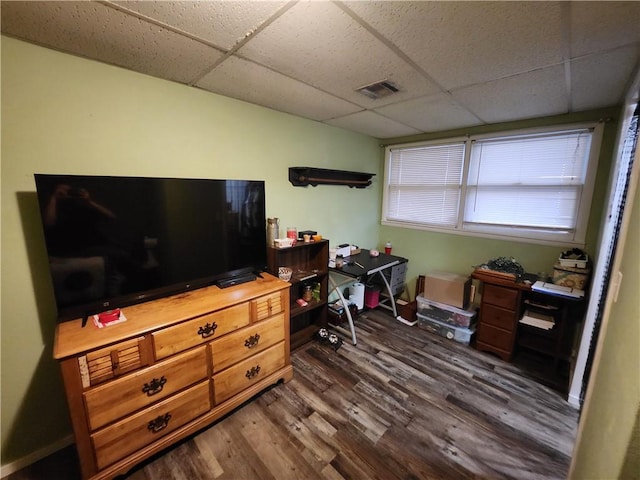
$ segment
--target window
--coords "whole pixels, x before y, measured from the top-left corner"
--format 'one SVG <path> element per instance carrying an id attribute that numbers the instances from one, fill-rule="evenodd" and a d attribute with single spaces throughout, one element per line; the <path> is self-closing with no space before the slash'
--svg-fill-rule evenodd
<path id="1" fill-rule="evenodd" d="M 542 242 L 580 245 L 584 244 L 602 130 L 601 123 L 534 131 L 503 133 L 387 147 L 383 224 L 455 233 Z"/>

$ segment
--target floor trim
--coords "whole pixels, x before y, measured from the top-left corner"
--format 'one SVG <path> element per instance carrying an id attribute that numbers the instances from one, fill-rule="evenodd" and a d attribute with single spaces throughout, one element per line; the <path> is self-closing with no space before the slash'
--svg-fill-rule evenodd
<path id="1" fill-rule="evenodd" d="M 73 435 L 69 435 L 49 445 L 33 452 L 28 455 L 8 464 L 0 466 L 0 478 L 4 478 L 38 461 L 74 443 L 74 439 Z"/>

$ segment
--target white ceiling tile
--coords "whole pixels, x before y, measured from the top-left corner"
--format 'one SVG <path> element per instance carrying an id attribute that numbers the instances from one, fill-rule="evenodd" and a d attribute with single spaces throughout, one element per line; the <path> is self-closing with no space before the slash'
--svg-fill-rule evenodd
<path id="1" fill-rule="evenodd" d="M 260 105 L 383 138 L 489 123 L 523 119 L 615 105 L 625 93 L 640 63 L 640 1 L 620 2 L 490 1 L 299 1 L 226 0 L 186 1 L 33 1 L 2 1 L 2 34 L 153 76 L 199 87 Z M 375 101 L 355 92 L 356 88 L 385 79 L 397 84 L 401 92 Z M 566 77 L 562 66 L 571 54 Z"/>
<path id="2" fill-rule="evenodd" d="M 16 33 L 17 37 L 25 29 L 31 33 L 29 40 L 40 44 L 49 45 L 56 49 L 119 66 L 150 75 L 181 82 L 188 82 L 202 71 L 203 66 L 211 64 L 222 55 L 219 51 L 180 35 L 140 20 L 98 3 L 81 1 L 77 2 L 38 2 L 38 9 L 32 9 L 27 2 L 2 2 L 2 33 Z"/>
<path id="3" fill-rule="evenodd" d="M 422 132 L 413 128 L 399 123 L 370 111 L 362 111 L 323 122 L 331 125 L 355 131 L 378 138 L 387 138 L 417 134 Z"/>
<path id="4" fill-rule="evenodd" d="M 317 120 L 323 120 L 344 115 L 359 110 L 359 107 L 315 89 L 305 84 L 253 63 L 236 57 L 231 57 L 226 60 L 213 71 L 202 78 L 196 85 L 201 88 L 234 98 L 261 105 L 277 110 Z"/>
<path id="5" fill-rule="evenodd" d="M 570 2 L 571 12 L 571 56 L 574 57 L 618 47 L 640 41 L 640 2 L 636 1 L 616 2 L 612 1 L 596 2 Z"/>
<path id="6" fill-rule="evenodd" d="M 331 2 L 303 2 L 297 4 L 243 46 L 238 53 L 259 63 L 268 65 L 278 71 L 364 107 L 383 105 L 389 102 L 416 97 L 438 91 L 437 87 Z M 358 88 L 387 78 L 397 85 L 401 91 L 391 97 L 373 100 L 354 91 Z"/>
<path id="7" fill-rule="evenodd" d="M 481 120 L 459 105 L 450 95 L 443 93 L 390 105 L 374 110 L 384 116 L 415 128 L 422 131 L 429 132 L 442 131 L 456 128 L 467 127 L 482 124 Z"/>
<path id="8" fill-rule="evenodd" d="M 561 19 L 559 2 L 412 2 L 358 1 L 346 3 L 348 7 L 379 31 L 417 63 L 446 90 L 525 72 L 562 61 L 561 48 Z"/>
<path id="9" fill-rule="evenodd" d="M 640 60 L 640 47 L 636 45 L 628 47 L 622 48 L 602 54 L 590 56 L 571 62 L 571 70 L 573 101 L 573 110 L 580 111 L 622 104 L 628 80 L 632 74 L 634 63 Z"/>
<path id="10" fill-rule="evenodd" d="M 567 113 L 569 103 L 564 80 L 564 67 L 556 66 L 503 79 L 463 88 L 452 92 L 455 99 L 488 123 L 494 123 L 562 114 Z"/>
<path id="11" fill-rule="evenodd" d="M 265 21 L 287 3 L 286 1 L 224 1 L 117 1 L 116 4 L 194 35 L 224 49 L 228 50 Z"/>

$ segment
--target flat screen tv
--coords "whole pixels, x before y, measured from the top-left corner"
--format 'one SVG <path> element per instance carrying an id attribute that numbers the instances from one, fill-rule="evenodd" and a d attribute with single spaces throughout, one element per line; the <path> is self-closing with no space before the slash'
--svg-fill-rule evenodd
<path id="1" fill-rule="evenodd" d="M 88 317 L 94 314 L 213 284 L 224 287 L 255 279 L 267 267 L 264 181 L 243 180 L 156 178 L 34 174 L 59 321 Z"/>

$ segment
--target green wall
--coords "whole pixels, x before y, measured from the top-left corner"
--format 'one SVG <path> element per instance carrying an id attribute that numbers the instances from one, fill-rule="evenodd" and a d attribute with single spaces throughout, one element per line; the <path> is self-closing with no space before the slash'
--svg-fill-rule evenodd
<path id="1" fill-rule="evenodd" d="M 176 177 L 265 179 L 268 217 L 280 217 L 282 228 L 289 225 L 316 230 L 335 243 L 351 241 L 366 246 L 376 242 L 378 231 L 379 174 L 370 188 L 354 189 L 342 186 L 294 187 L 288 182 L 288 166 L 311 166 L 380 173 L 380 143 L 372 138 L 172 83 L 2 37 L 2 211 L 1 402 L 2 464 L 6 464 L 48 446 L 71 433 L 58 366 L 52 359 L 55 312 L 37 207 L 33 173 L 60 173 Z"/>
<path id="2" fill-rule="evenodd" d="M 608 317 L 603 323 L 599 341 L 599 350 L 596 355 L 597 366 L 594 370 L 584 406 L 580 435 L 574 453 L 571 479 L 607 479 L 611 478 L 640 479 L 640 452 L 638 440 L 638 416 L 640 409 L 640 243 L 640 191 L 636 190 L 635 198 L 629 213 L 629 223 L 623 250 L 618 253 L 620 269 L 623 275 L 617 301 L 612 304 Z M 636 171 L 640 171 L 640 165 L 635 165 Z M 636 438 L 633 442 L 634 428 Z"/>
<path id="3" fill-rule="evenodd" d="M 530 271 L 549 271 L 561 248 L 540 246 L 385 227 L 379 225 L 383 155 L 379 140 L 172 83 L 2 37 L 1 255 L 1 419 L 2 465 L 14 462 L 57 443 L 71 432 L 57 364 L 51 359 L 55 312 L 38 215 L 33 173 L 51 173 L 265 179 L 267 191 L 267 215 L 281 218 L 281 228 L 290 225 L 319 231 L 334 244 L 350 242 L 365 248 L 381 247 L 386 240 L 393 241 L 394 253 L 410 258 L 408 280 L 435 268 L 468 274 L 475 265 L 495 256 L 512 255 Z M 287 167 L 304 165 L 377 173 L 372 186 L 362 190 L 336 186 L 294 187 L 288 182 Z M 608 176 L 613 127 L 607 126 L 586 250 L 593 255 Z M 549 121 L 580 121 L 614 116 L 611 110 L 544 120 Z M 513 123 L 493 128 L 537 126 L 543 121 Z M 471 134 L 487 129 L 469 129 Z"/>

